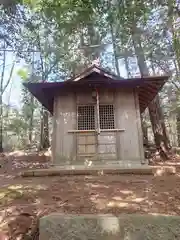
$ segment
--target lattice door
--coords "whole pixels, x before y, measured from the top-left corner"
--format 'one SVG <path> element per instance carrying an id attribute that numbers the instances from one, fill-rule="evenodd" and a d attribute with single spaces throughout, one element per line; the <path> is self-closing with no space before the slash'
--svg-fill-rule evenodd
<path id="1" fill-rule="evenodd" d="M 111 130 L 115 128 L 114 113 L 114 107 L 111 103 L 111 105 L 101 105 L 100 104 L 99 109 L 100 127 L 101 131 L 100 135 L 98 135 L 98 154 L 100 159 L 108 160 L 112 159 L 116 159 L 117 156 L 116 151 L 116 133 L 111 131 Z M 103 130 L 106 130 L 104 133 Z"/>
<path id="2" fill-rule="evenodd" d="M 99 159 L 112 159 L 116 158 L 116 136 L 114 132 L 107 132 L 115 128 L 114 113 L 114 105 L 99 105 L 99 124 L 101 130 L 99 136 L 96 131 L 97 125 L 97 109 L 95 105 L 86 105 L 84 106 L 78 106 L 78 115 L 77 128 L 82 131 L 77 134 L 77 159 L 90 159 L 94 158 Z"/>
<path id="3" fill-rule="evenodd" d="M 80 159 L 91 159 L 97 155 L 97 136 L 95 131 L 96 127 L 95 114 L 95 106 L 93 105 L 87 105 L 85 106 L 78 106 L 78 130 L 79 130 L 83 131 L 77 134 L 77 158 Z"/>

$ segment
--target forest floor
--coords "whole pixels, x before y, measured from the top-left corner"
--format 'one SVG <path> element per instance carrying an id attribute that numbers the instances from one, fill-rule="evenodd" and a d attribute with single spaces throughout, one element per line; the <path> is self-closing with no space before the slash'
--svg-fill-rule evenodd
<path id="1" fill-rule="evenodd" d="M 29 226 L 34 226 L 38 217 L 52 212 L 73 213 L 81 214 L 96 213 L 111 213 L 115 215 L 123 213 L 161 214 L 180 215 L 180 174 L 179 170 L 175 175 L 164 176 L 138 175 L 118 175 L 98 176 L 78 176 L 36 177 L 22 178 L 17 175 L 22 169 L 37 168 L 47 168 L 50 164 L 45 158 L 36 156 L 36 157 L 12 155 L 12 156 L 1 158 L 3 163 L 0 169 L 0 239 L 29 239 L 21 237 L 28 231 Z M 2 231 L 12 238 L 3 238 Z M 175 163 L 170 161 L 168 164 Z M 177 165 L 180 161 L 176 162 Z"/>

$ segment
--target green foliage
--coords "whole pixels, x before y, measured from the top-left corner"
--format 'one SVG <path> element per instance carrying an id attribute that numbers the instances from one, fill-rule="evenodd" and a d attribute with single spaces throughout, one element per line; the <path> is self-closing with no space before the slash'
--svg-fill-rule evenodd
<path id="1" fill-rule="evenodd" d="M 151 74 L 171 74 L 172 78 L 170 84 L 174 90 L 175 84 L 180 86 L 179 81 L 180 62 L 179 51 L 180 47 L 179 36 L 179 27 L 172 27 L 176 21 L 177 17 L 177 7 L 174 1 L 162 1 L 154 0 L 150 2 L 141 0 L 108 1 L 86 0 L 88 1 L 78 0 L 19 0 L 18 5 L 14 2 L 16 9 L 9 17 L 4 8 L 0 10 L 1 17 L 0 26 L 6 26 L 2 32 L 0 27 L 0 44 L 4 43 L 1 39 L 1 34 L 7 43 L 18 52 L 18 56 L 24 61 L 27 67 L 20 68 L 17 73 L 23 81 L 39 82 L 42 81 L 63 81 L 80 72 L 96 58 L 100 58 L 101 65 L 113 71 L 115 53 L 118 60 L 132 76 L 139 74 L 139 70 L 134 47 L 133 36 L 137 36 L 142 46 L 148 69 Z M 40 128 L 38 124 L 41 119 L 37 120 L 40 114 L 41 108 L 35 99 L 30 95 L 26 89 L 22 88 L 22 107 L 20 115 L 14 115 L 14 121 L 12 120 L 7 127 L 15 132 L 23 133 L 28 143 L 28 133 L 32 131 L 35 140 L 34 131 L 39 132 Z M 164 111 L 170 113 L 174 108 L 178 112 L 171 100 L 168 102 L 169 97 L 167 89 L 164 89 L 162 96 L 165 99 L 163 105 Z M 111 28 L 112 26 L 116 51 L 112 52 L 112 37 Z M 176 94 L 178 100 L 179 89 L 177 89 Z"/>
<path id="2" fill-rule="evenodd" d="M 28 79 L 28 70 L 24 68 L 23 69 L 19 69 L 17 73 L 21 78 L 23 81 L 29 80 Z"/>

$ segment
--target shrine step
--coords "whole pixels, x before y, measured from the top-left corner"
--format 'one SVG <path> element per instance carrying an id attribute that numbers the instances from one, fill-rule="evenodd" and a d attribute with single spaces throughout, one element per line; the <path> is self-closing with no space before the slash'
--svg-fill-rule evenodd
<path id="1" fill-rule="evenodd" d="M 20 176 L 25 177 L 30 177 L 34 176 L 38 177 L 47 176 L 58 176 L 79 175 L 95 175 L 95 176 L 99 175 L 114 174 L 114 175 L 121 174 L 126 174 L 147 175 L 153 175 L 160 176 L 166 174 L 164 175 L 175 174 L 176 172 L 176 168 L 174 167 L 164 166 L 166 167 L 158 166 L 143 166 L 143 165 L 127 167 L 111 166 L 86 167 L 84 165 L 82 166 L 71 166 L 57 167 L 59 166 L 48 168 L 50 169 L 33 169 L 24 171 L 20 173 Z"/>

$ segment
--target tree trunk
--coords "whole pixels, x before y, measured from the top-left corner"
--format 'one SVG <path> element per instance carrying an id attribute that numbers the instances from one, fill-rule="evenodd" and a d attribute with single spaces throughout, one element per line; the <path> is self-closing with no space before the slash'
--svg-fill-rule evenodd
<path id="1" fill-rule="evenodd" d="M 148 127 L 146 122 L 144 118 L 141 117 L 141 121 L 142 119 L 141 123 L 143 135 L 143 141 L 144 145 L 146 145 L 147 146 L 149 141 L 148 140 Z"/>
<path id="2" fill-rule="evenodd" d="M 42 107 L 40 115 L 41 119 L 40 120 L 40 139 L 39 150 L 47 149 L 50 146 L 49 141 L 49 133 L 48 116 L 48 112 Z M 48 80 L 48 75 L 51 73 L 49 72 L 51 71 L 47 70 L 46 59 L 46 57 L 43 62 L 43 58 L 41 48 L 40 38 L 38 35 L 38 42 L 39 48 L 41 52 L 40 57 L 41 66 L 42 76 L 42 82 L 44 82 Z"/>
<path id="3" fill-rule="evenodd" d="M 28 135 L 29 141 L 30 146 L 32 143 L 32 136 L 33 126 L 33 122 L 34 108 L 34 98 L 31 94 L 30 105 L 31 103 L 31 113 L 29 121 L 29 135 L 28 133 L 29 137 Z"/>
<path id="4" fill-rule="evenodd" d="M 152 127 L 154 136 L 155 143 L 160 155 L 163 160 L 167 160 L 168 159 L 168 155 L 169 147 L 167 143 L 169 142 L 167 137 L 164 119 L 160 105 L 159 98 L 158 94 L 157 97 L 153 100 L 149 106 L 149 113 Z M 140 34 L 138 27 L 137 29 L 136 23 L 134 23 L 132 29 L 132 38 L 136 56 L 137 56 L 138 64 L 140 71 L 141 75 L 144 76 L 149 76 L 149 71 L 146 62 L 143 50 L 141 43 Z"/>
<path id="5" fill-rule="evenodd" d="M 39 150 L 40 152 L 43 148 L 43 131 L 44 127 L 43 123 L 44 125 L 43 120 L 43 107 L 41 107 L 40 116 L 40 137 L 39 146 Z"/>
<path id="6" fill-rule="evenodd" d="M 43 116 L 44 128 L 44 135 L 43 142 L 42 146 L 44 150 L 45 149 L 49 148 L 50 145 L 49 140 L 49 126 L 48 122 L 49 118 L 49 115 L 47 110 L 44 110 Z"/>
<path id="7" fill-rule="evenodd" d="M 0 153 L 3 153 L 3 110 L 2 95 L 2 91 L 0 94 Z"/>
<path id="8" fill-rule="evenodd" d="M 3 62 L 1 75 L 0 86 L 0 153 L 3 153 L 3 103 L 2 99 L 3 95 L 3 84 L 5 71 L 6 59 L 6 54 L 4 49 L 3 53 Z M 5 41 L 4 43 L 4 47 L 5 49 Z"/>
<path id="9" fill-rule="evenodd" d="M 167 160 L 168 158 L 168 153 L 170 149 L 170 146 L 166 132 L 166 129 L 162 112 L 160 105 L 159 98 L 158 94 L 155 99 L 153 101 L 149 106 L 149 110 L 150 118 L 154 135 L 154 138 L 156 146 L 163 160 Z"/>
<path id="10" fill-rule="evenodd" d="M 177 135 L 178 148 L 179 146 L 180 148 L 180 111 L 177 112 L 176 121 Z"/>
<path id="11" fill-rule="evenodd" d="M 180 12 L 177 6 L 176 5 L 176 1 L 168 0 L 168 16 L 169 30 L 171 31 L 172 35 L 172 45 L 176 58 L 177 65 L 180 72 L 180 37 L 178 25 L 179 16 L 179 12 Z"/>
<path id="12" fill-rule="evenodd" d="M 40 152 L 41 150 L 49 148 L 50 145 L 49 140 L 49 131 L 48 116 L 48 112 L 43 108 L 42 107 L 41 114 L 41 124 L 40 139 L 40 143 L 39 148 Z"/>
<path id="13" fill-rule="evenodd" d="M 128 56 L 126 52 L 126 51 L 125 49 L 125 54 L 124 58 L 125 68 L 127 73 L 127 77 L 130 78 L 131 76 L 130 70 L 129 69 L 129 65 Z"/>
<path id="14" fill-rule="evenodd" d="M 116 71 L 118 76 L 120 76 L 120 70 L 119 66 L 118 57 L 116 43 L 116 39 L 114 35 L 114 31 L 112 23 L 110 23 L 110 28 L 112 41 L 113 49 L 114 58 Z"/>

